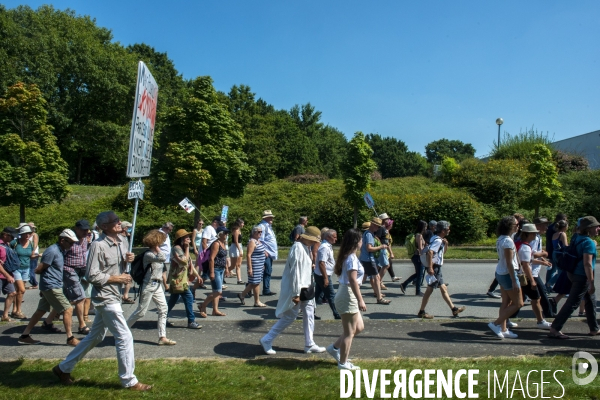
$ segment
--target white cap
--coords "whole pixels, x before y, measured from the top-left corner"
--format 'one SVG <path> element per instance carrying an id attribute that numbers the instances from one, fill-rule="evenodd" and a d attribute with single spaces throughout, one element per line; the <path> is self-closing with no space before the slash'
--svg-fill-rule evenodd
<path id="1" fill-rule="evenodd" d="M 74 232 L 70 229 L 65 229 L 60 233 L 59 237 L 64 237 L 69 239 L 73 241 L 74 242 L 79 242 L 79 240 Z"/>
<path id="2" fill-rule="evenodd" d="M 19 228 L 19 234 L 33 233 L 32 232 L 32 230 L 30 226 L 26 224 L 20 227 Z"/>

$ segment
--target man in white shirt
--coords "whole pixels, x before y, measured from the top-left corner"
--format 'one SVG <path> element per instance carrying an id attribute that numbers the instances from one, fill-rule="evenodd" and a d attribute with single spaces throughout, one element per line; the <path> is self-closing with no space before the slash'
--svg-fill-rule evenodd
<path id="1" fill-rule="evenodd" d="M 159 247 L 160 251 L 165 255 L 166 259 L 165 263 L 164 263 L 167 276 L 169 276 L 170 267 L 171 247 L 171 243 L 169 235 L 174 229 L 174 224 L 171 222 L 167 222 L 158 230 L 166 234 L 166 238 L 164 243 Z"/>
<path id="2" fill-rule="evenodd" d="M 333 313 L 335 319 L 341 319 L 341 317 L 337 311 L 334 303 L 335 293 L 333 287 L 332 277 L 335 261 L 332 246 L 337 240 L 337 231 L 330 229 L 323 234 L 323 239 L 318 250 L 315 270 L 314 271 L 314 275 L 316 285 L 315 292 L 315 298 L 319 299 L 321 292 L 324 295 Z"/>
<path id="3" fill-rule="evenodd" d="M 434 289 L 439 288 L 443 298 L 450 308 L 454 317 L 458 316 L 458 314 L 464 311 L 466 307 L 455 307 L 448 293 L 446 286 L 443 281 L 442 270 L 443 258 L 448 246 L 447 236 L 450 232 L 450 223 L 446 221 L 438 221 L 436 227 L 436 231 L 435 235 L 431 237 L 430 242 L 425 244 L 428 245 L 426 269 L 428 274 L 426 278 L 428 285 L 423 297 L 421 307 L 417 316 L 426 319 L 433 319 L 434 316 L 426 313 L 425 308 Z"/>
<path id="4" fill-rule="evenodd" d="M 323 347 L 318 346 L 313 340 L 314 324 L 314 311 L 315 307 L 314 296 L 314 289 L 312 289 L 312 262 L 310 254 L 310 246 L 320 242 L 320 231 L 317 227 L 311 226 L 306 229 L 305 233 L 300 236 L 299 240 L 292 245 L 283 271 L 281 283 L 281 291 L 275 314 L 279 319 L 266 335 L 259 340 L 266 354 L 271 355 L 277 354 L 272 348 L 272 343 L 279 334 L 296 320 L 298 313 L 302 309 L 305 341 L 304 353 L 321 353 L 327 350 Z"/>
<path id="5" fill-rule="evenodd" d="M 263 228 L 260 239 L 264 245 L 266 250 L 265 266 L 263 276 L 263 296 L 272 296 L 277 293 L 270 291 L 270 283 L 272 272 L 272 265 L 273 261 L 277 260 L 278 254 L 278 247 L 276 238 L 272 226 L 274 216 L 270 210 L 264 210 L 261 222 L 259 223 Z"/>

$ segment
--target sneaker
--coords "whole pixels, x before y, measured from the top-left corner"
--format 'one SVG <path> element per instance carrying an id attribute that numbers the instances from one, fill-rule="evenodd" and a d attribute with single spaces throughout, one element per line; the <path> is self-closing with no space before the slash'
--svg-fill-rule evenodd
<path id="1" fill-rule="evenodd" d="M 423 310 L 416 315 L 419 317 L 425 319 L 433 319 L 434 317 L 434 316 L 427 313 Z"/>
<path id="2" fill-rule="evenodd" d="M 551 325 L 550 323 L 545 320 L 540 321 L 542 322 L 538 322 L 536 326 L 541 329 L 550 329 Z"/>
<path id="3" fill-rule="evenodd" d="M 326 350 L 339 364 L 340 355 L 340 351 L 339 349 L 335 349 L 333 344 L 329 344 L 331 345 L 327 346 Z"/>
<path id="4" fill-rule="evenodd" d="M 531 300 L 527 295 L 525 299 L 524 298 L 524 303 L 526 304 L 530 304 L 531 302 Z"/>
<path id="5" fill-rule="evenodd" d="M 488 323 L 488 327 L 496 334 L 496 336 L 503 340 L 504 336 L 501 330 L 501 326 L 497 325 L 493 322 L 489 322 L 491 323 Z"/>
<path id="6" fill-rule="evenodd" d="M 36 345 L 40 343 L 41 343 L 41 341 L 35 340 L 29 335 L 21 335 L 18 340 L 19 343 L 32 345 Z"/>
<path id="7" fill-rule="evenodd" d="M 171 328 L 175 327 L 175 324 L 168 320 L 166 322 L 166 326 L 169 327 L 173 327 Z"/>
<path id="8" fill-rule="evenodd" d="M 518 324 L 513 322 L 509 320 L 507 320 L 507 328 L 517 328 L 518 326 Z"/>
<path id="9" fill-rule="evenodd" d="M 507 329 L 507 330 L 501 333 L 504 338 L 509 338 L 513 339 L 518 338 L 518 335 L 514 333 Z"/>
<path id="10" fill-rule="evenodd" d="M 424 293 L 420 292 L 415 294 L 417 295 L 415 296 L 420 297 L 424 297 Z"/>
<path id="11" fill-rule="evenodd" d="M 264 351 L 267 355 L 275 355 L 276 353 L 276 351 L 272 349 L 272 344 L 268 342 L 264 341 L 264 338 L 260 338 L 262 339 L 259 339 L 259 342 L 262 347 Z"/>
<path id="12" fill-rule="evenodd" d="M 309 347 L 305 347 L 304 352 L 307 353 L 322 353 L 326 351 L 326 349 L 325 347 L 321 347 L 315 344 Z"/>
<path id="13" fill-rule="evenodd" d="M 400 277 L 394 277 L 393 279 L 392 277 L 392 282 L 396 282 L 400 280 L 402 278 Z"/>
<path id="14" fill-rule="evenodd" d="M 402 294 L 406 294 L 405 291 L 406 293 L 406 289 L 403 284 L 400 284 L 400 289 L 402 293 Z"/>
<path id="15" fill-rule="evenodd" d="M 465 306 L 460 306 L 462 307 L 454 307 L 452 310 L 452 315 L 456 317 L 459 314 L 463 312 L 466 308 Z"/>
<path id="16" fill-rule="evenodd" d="M 338 369 L 341 370 L 360 370 L 360 367 L 353 365 L 351 362 L 347 361 L 346 363 L 342 364 L 338 362 Z"/>
<path id="17" fill-rule="evenodd" d="M 188 326 L 186 326 L 190 329 L 201 329 L 202 327 L 202 326 L 198 324 L 198 323 L 194 321 L 195 322 L 188 323 Z"/>
<path id="18" fill-rule="evenodd" d="M 501 295 L 500 295 L 493 291 L 489 291 L 486 293 L 488 297 L 495 298 L 501 298 Z"/>

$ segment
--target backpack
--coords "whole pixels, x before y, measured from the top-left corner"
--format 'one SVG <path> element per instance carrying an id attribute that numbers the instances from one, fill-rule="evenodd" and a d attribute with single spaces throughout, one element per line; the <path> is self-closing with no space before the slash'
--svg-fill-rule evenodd
<path id="1" fill-rule="evenodd" d="M 408 235 L 407 235 L 405 239 L 405 243 L 404 244 L 407 250 L 409 258 L 410 257 L 411 257 L 415 254 L 417 249 L 415 241 L 415 235 L 416 234 L 412 233 Z"/>
<path id="2" fill-rule="evenodd" d="M 439 238 L 439 236 L 435 235 L 433 235 L 430 240 L 430 244 L 429 242 L 422 250 L 420 255 L 420 259 L 423 266 L 428 267 L 427 258 L 427 254 L 429 251 L 430 245 L 434 238 Z M 440 247 L 438 251 L 438 255 L 443 250 L 443 246 L 440 245 Z"/>
<path id="3" fill-rule="evenodd" d="M 556 257 L 558 262 L 558 268 L 569 273 L 573 273 L 577 267 L 578 263 L 583 260 L 583 255 L 580 256 L 577 250 L 578 245 L 585 242 L 585 239 L 575 243 L 571 242 L 568 246 L 564 247 L 561 252 L 556 253 Z"/>
<path id="4" fill-rule="evenodd" d="M 12 274 L 16 270 L 20 269 L 20 260 L 17 254 L 11 247 L 5 244 L 0 245 L 5 248 L 6 252 L 6 260 L 3 267 L 6 271 Z"/>
<path id="5" fill-rule="evenodd" d="M 144 252 L 137 255 L 136 256 L 131 264 L 130 273 L 133 281 L 137 284 L 141 286 L 144 280 L 146 274 L 150 267 L 150 263 L 146 266 L 143 265 L 143 260 L 144 256 L 149 250 Z"/>

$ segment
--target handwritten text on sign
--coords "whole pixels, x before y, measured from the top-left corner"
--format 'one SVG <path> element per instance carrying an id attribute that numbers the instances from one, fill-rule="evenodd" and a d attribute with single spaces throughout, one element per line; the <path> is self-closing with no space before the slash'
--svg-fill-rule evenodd
<path id="1" fill-rule="evenodd" d="M 134 108 L 130 138 L 130 142 L 127 173 L 127 177 L 145 177 L 149 176 L 153 145 L 158 89 L 156 82 L 145 64 L 140 60 L 138 68 L 138 77 L 136 93 L 136 99 Z"/>
<path id="2" fill-rule="evenodd" d="M 131 181 L 129 184 L 128 199 L 131 199 L 138 198 L 143 200 L 145 186 L 142 182 L 141 180 L 139 181 Z"/>

